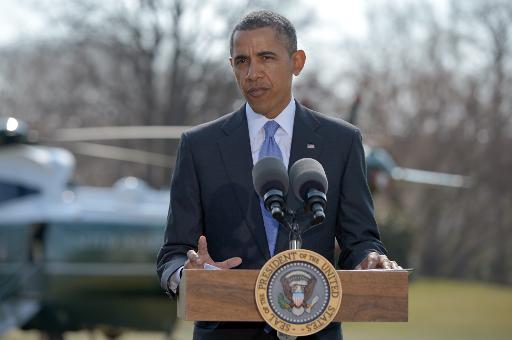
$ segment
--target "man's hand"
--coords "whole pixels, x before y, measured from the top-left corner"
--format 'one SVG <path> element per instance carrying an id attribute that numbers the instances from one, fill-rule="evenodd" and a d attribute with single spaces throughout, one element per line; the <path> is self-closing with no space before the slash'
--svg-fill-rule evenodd
<path id="1" fill-rule="evenodd" d="M 206 263 L 217 267 L 221 269 L 229 269 L 237 266 L 241 264 L 242 260 L 240 257 L 234 257 L 226 260 L 222 262 L 214 262 L 210 256 L 208 252 L 206 238 L 205 236 L 200 236 L 198 243 L 198 250 L 197 254 L 194 250 L 189 250 L 187 253 L 187 260 L 184 265 L 184 269 L 204 269 L 204 264 Z"/>
<path id="2" fill-rule="evenodd" d="M 381 255 L 376 252 L 370 252 L 364 260 L 360 264 L 355 267 L 356 270 L 371 269 L 404 269 L 394 261 L 389 260 L 386 255 Z"/>

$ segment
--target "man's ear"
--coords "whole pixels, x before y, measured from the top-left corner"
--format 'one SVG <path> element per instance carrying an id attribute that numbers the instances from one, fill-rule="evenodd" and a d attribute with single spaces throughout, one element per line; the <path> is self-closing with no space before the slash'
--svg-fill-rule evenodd
<path id="1" fill-rule="evenodd" d="M 229 57 L 229 62 L 232 69 L 234 68 L 233 63 L 233 58 L 231 57 Z"/>
<path id="2" fill-rule="evenodd" d="M 301 72 L 305 64 L 306 59 L 306 55 L 304 51 L 303 50 L 299 50 L 295 52 L 294 53 L 291 57 L 293 65 L 293 75 L 298 76 Z"/>

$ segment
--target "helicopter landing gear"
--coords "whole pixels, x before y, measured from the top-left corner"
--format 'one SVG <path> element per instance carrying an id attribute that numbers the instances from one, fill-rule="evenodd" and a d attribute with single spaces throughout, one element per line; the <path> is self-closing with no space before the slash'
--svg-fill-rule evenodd
<path id="1" fill-rule="evenodd" d="M 42 331 L 40 340 L 64 340 L 64 338 L 63 333 L 59 332 L 43 332 Z"/>
<path id="2" fill-rule="evenodd" d="M 104 335 L 108 338 L 106 339 L 112 340 L 116 339 L 122 334 L 122 330 L 115 328 L 107 328 L 103 330 Z"/>

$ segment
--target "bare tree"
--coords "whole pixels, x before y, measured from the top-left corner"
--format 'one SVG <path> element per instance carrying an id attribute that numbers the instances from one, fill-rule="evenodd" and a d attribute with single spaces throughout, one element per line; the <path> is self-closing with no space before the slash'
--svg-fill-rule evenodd
<path id="1" fill-rule="evenodd" d="M 352 67 L 342 73 L 342 77 L 353 84 L 354 89 L 362 89 L 364 98 L 362 110 L 366 114 L 359 123 L 372 139 L 387 147 L 401 164 L 406 166 L 471 175 L 474 181 L 470 189 L 457 190 L 398 186 L 394 194 L 389 194 L 387 199 L 394 199 L 402 207 L 413 235 L 410 246 L 410 261 L 421 274 L 481 278 L 501 282 L 512 282 L 512 265 L 510 260 L 512 241 L 509 230 L 511 223 L 512 185 L 505 175 L 512 166 L 510 152 L 505 151 L 512 146 L 512 102 L 505 94 L 512 93 L 511 47 L 512 5 L 505 1 L 476 1 L 463 3 L 454 1 L 446 13 L 426 2 L 386 3 L 376 7 L 369 13 L 370 31 L 368 42 L 350 45 Z"/>
<path id="2" fill-rule="evenodd" d="M 30 99 L 25 99 L 25 105 L 37 106 L 37 109 L 23 109 L 14 107 L 22 101 L 16 92 L 8 92 L 13 111 L 37 121 L 37 127 L 47 131 L 53 128 L 104 125 L 174 125 L 195 124 L 206 121 L 228 112 L 240 104 L 239 95 L 228 65 L 228 35 L 236 20 L 251 8 L 263 7 L 272 8 L 277 5 L 269 1 L 243 1 L 234 5 L 219 1 L 209 2 L 207 6 L 203 1 L 161 0 L 140 0 L 107 2 L 96 0 L 73 2 L 58 0 L 31 3 L 40 9 L 56 29 L 46 35 L 47 38 L 29 43 L 26 48 L 14 47 L 3 52 L 6 56 L 19 54 L 24 64 L 32 73 L 23 72 L 18 60 L 6 58 L 3 64 L 6 70 L 5 77 L 13 89 L 29 82 Z M 79 176 L 97 184 L 111 183 L 122 173 L 140 175 L 156 187 L 165 186 L 169 183 L 169 170 L 148 166 L 119 165 L 80 158 Z M 174 153 L 176 141 L 115 141 L 113 144 L 167 154 Z M 56 118 L 41 120 L 42 114 Z M 281 2 L 279 6 L 286 7 L 288 2 Z M 35 105 L 32 96 L 40 101 Z M 54 81 L 54 86 L 48 87 L 50 81 Z"/>

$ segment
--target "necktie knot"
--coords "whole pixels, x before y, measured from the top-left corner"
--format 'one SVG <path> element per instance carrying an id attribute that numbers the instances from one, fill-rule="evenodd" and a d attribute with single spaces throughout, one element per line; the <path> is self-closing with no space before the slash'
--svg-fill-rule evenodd
<path id="1" fill-rule="evenodd" d="M 283 161 L 282 153 L 274 137 L 275 134 L 280 125 L 276 121 L 271 120 L 266 122 L 264 126 L 265 136 L 259 154 L 259 159 L 263 158 L 268 156 L 277 158 Z"/>
<path id="2" fill-rule="evenodd" d="M 272 120 L 271 120 L 267 122 L 266 122 L 264 126 L 265 135 L 265 139 L 273 137 L 280 126 L 276 121 Z"/>

